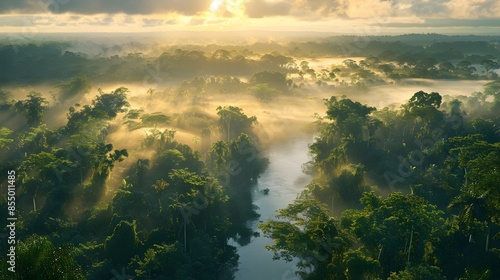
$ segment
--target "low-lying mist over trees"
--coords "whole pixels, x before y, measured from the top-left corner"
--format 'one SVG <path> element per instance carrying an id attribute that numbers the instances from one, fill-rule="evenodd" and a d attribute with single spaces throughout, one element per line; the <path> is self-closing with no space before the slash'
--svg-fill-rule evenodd
<path id="1" fill-rule="evenodd" d="M 325 39 L 284 42 L 260 42 L 249 44 L 242 43 L 231 45 L 214 43 L 209 45 L 163 44 L 156 38 L 150 43 L 144 42 L 119 45 L 111 42 L 101 43 L 92 43 L 82 40 L 71 42 L 46 41 L 9 44 L 8 40 L 1 45 L 0 52 L 3 66 L 0 73 L 1 83 L 25 84 L 63 81 L 78 76 L 85 76 L 93 81 L 101 83 L 120 82 L 143 82 L 146 78 L 150 83 L 169 82 L 179 79 L 190 79 L 196 76 L 232 76 L 249 79 L 256 73 L 264 71 L 277 71 L 291 74 L 320 76 L 326 78 L 357 76 L 354 78 L 365 79 L 379 72 L 394 81 L 403 78 L 429 78 L 452 79 L 462 78 L 471 79 L 480 77 L 495 78 L 495 70 L 500 68 L 496 60 L 500 54 L 497 37 L 420 35 L 391 36 L 370 37 L 338 36 Z M 344 70 L 336 74 L 337 69 L 313 69 L 307 73 L 307 67 L 301 63 L 310 59 L 319 59 L 327 57 L 336 57 L 340 58 L 361 57 L 366 58 L 361 65 L 348 61 L 342 64 Z"/>
<path id="2" fill-rule="evenodd" d="M 97 44 L 80 37 L 71 41 L 58 38 L 14 44 L 8 40 L 0 40 L 0 172 L 2 221 L 8 219 L 7 173 L 15 170 L 16 196 L 16 274 L 9 273 L 8 256 L 1 254 L 0 279 L 108 279 L 126 277 L 137 279 L 236 279 L 242 265 L 238 250 L 259 238 L 271 238 L 267 248 L 279 259 L 292 262 L 298 279 L 500 279 L 500 37 L 480 36 L 413 35 L 360 37 L 344 36 L 235 43 L 215 42 L 200 44 L 166 43 L 157 38 L 121 44 L 100 38 Z M 310 178 L 287 207 L 278 210 L 274 219 L 261 220 L 255 197 L 281 191 L 277 188 L 259 189 L 259 181 L 268 170 L 273 147 L 285 143 L 300 132 L 314 139 L 304 151 L 311 160 L 299 163 Z"/>

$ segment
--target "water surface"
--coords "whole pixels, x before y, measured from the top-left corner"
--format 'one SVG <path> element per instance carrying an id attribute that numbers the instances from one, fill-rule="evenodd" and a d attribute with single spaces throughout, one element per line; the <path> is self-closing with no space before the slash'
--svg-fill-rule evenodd
<path id="1" fill-rule="evenodd" d="M 271 145 L 268 149 L 267 153 L 270 163 L 268 168 L 259 180 L 254 192 L 254 203 L 259 207 L 260 221 L 266 221 L 270 219 L 275 219 L 276 210 L 284 208 L 294 200 L 311 178 L 303 173 L 301 168 L 302 164 L 308 161 L 308 146 L 313 140 L 313 135 L 304 133 L 299 133 L 295 135 L 291 135 L 285 141 Z M 251 223 L 251 228 L 255 231 L 259 232 L 262 236 L 253 238 L 250 244 L 242 247 L 238 246 L 238 253 L 240 256 L 240 261 L 239 270 L 236 274 L 236 280 L 261 280 L 288 279 L 286 280 L 299 279 L 294 275 L 295 267 L 295 262 L 287 263 L 282 260 L 273 261 L 273 253 L 265 249 L 265 244 L 272 244 L 272 240 L 264 237 L 262 233 L 257 227 L 259 221 L 255 221 Z M 269 189 L 269 195 L 264 195 L 261 191 L 267 188 Z"/>

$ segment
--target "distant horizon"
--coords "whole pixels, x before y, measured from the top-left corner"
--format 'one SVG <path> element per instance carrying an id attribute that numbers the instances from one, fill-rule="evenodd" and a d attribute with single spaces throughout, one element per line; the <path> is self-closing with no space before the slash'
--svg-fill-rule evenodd
<path id="1" fill-rule="evenodd" d="M 250 34 L 259 33 L 272 33 L 277 34 L 281 33 L 290 34 L 300 34 L 312 37 L 316 34 L 322 35 L 329 34 L 332 36 L 354 36 L 365 37 L 388 36 L 417 35 L 433 35 L 456 36 L 486 36 L 495 37 L 500 36 L 500 26 L 493 31 L 483 30 L 479 32 L 461 31 L 447 31 L 447 32 L 432 30 L 427 31 L 423 30 L 393 31 L 382 31 L 371 34 L 366 33 L 312 30 L 297 31 L 285 30 L 269 30 L 257 29 L 235 30 L 159 30 L 155 31 L 145 30 L 135 30 L 131 31 L 121 30 L 110 30 L 92 31 L 90 30 L 74 31 L 63 30 L 59 31 L 30 31 L 30 29 L 15 31 L 0 30 L 0 34 L 20 34 L 24 33 L 37 34 L 152 34 L 181 33 L 195 33 L 199 34 L 206 33 L 224 34 L 235 33 L 246 33 Z"/>
<path id="2" fill-rule="evenodd" d="M 170 31 L 133 31 L 129 32 L 117 31 L 101 31 L 97 32 L 87 31 L 69 32 L 71 31 L 51 32 L 4 32 L 0 31 L 0 39 L 6 37 L 16 39 L 29 40 L 29 38 L 38 39 L 50 39 L 55 37 L 68 36 L 72 37 L 76 36 L 88 38 L 99 38 L 105 36 L 113 36 L 123 38 L 133 36 L 138 39 L 151 37 L 158 39 L 166 35 L 175 35 L 169 38 L 189 38 L 193 40 L 210 38 L 216 40 L 225 40 L 224 38 L 230 37 L 230 39 L 239 41 L 247 39 L 257 40 L 257 42 L 279 40 L 314 39 L 321 40 L 338 37 L 361 37 L 372 38 L 385 37 L 390 38 L 408 36 L 440 36 L 453 38 L 462 37 L 477 37 L 482 39 L 489 38 L 496 40 L 500 40 L 500 34 L 492 33 L 448 33 L 426 32 L 388 33 L 367 34 L 347 33 L 323 31 L 277 31 L 255 30 L 221 31 L 222 30 L 208 31 L 194 30 L 190 31 L 172 30 Z"/>
<path id="3" fill-rule="evenodd" d="M 279 30 L 271 30 L 250 29 L 248 30 L 178 30 L 156 31 L 43 31 L 39 32 L 23 31 L 4 31 L 0 30 L 0 34 L 17 34 L 22 33 L 45 34 L 123 34 L 150 34 L 173 33 L 247 33 L 251 33 L 255 32 L 260 33 L 276 33 L 299 34 L 331 34 L 331 36 L 351 36 L 368 37 L 387 36 L 392 37 L 408 35 L 430 35 L 455 36 L 481 36 L 500 37 L 500 33 L 491 33 L 491 35 L 487 35 L 480 33 L 457 33 L 435 32 L 413 32 L 391 33 L 387 32 L 385 33 L 381 32 L 373 35 L 368 34 L 364 34 L 344 32 L 322 31 L 301 31 Z"/>
<path id="4" fill-rule="evenodd" d="M 34 32 L 41 33 L 92 32 L 190 32 L 209 31 L 222 32 L 229 31 L 250 32 L 256 30 L 279 32 L 332 32 L 338 34 L 370 35 L 420 33 L 500 35 L 500 1 L 494 0 L 471 1 L 455 0 L 429 1 L 425 0 L 414 1 L 404 0 L 387 1 L 383 0 L 332 0 L 296 0 L 292 1 L 274 0 L 212 0 L 166 1 L 145 0 L 135 1 L 100 1 L 96 0 L 78 1 L 71 0 L 61 1 L 37 1 L 19 0 L 0 3 L 0 32 Z"/>

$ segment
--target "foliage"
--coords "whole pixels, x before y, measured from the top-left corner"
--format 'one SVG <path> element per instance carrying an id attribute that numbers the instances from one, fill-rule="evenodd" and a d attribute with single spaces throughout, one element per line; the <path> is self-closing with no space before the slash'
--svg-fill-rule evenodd
<path id="1" fill-rule="evenodd" d="M 7 138 L 13 131 L 7 128 L 2 127 L 1 129 L 0 127 L 0 148 L 6 147 L 5 146 L 6 144 L 14 142 L 13 141 L 13 139 Z"/>
<path id="2" fill-rule="evenodd" d="M 276 89 L 271 87 L 270 88 L 268 84 L 257 84 L 249 88 L 249 89 L 260 101 L 267 102 L 271 101 L 274 98 L 280 95 L 281 93 L 280 91 Z"/>
<path id="3" fill-rule="evenodd" d="M 140 109 L 135 109 L 129 111 L 125 116 L 126 121 L 124 123 L 128 125 L 129 130 L 136 130 L 142 128 L 149 127 L 153 127 L 155 130 L 157 126 L 163 126 L 171 121 L 171 118 L 165 115 L 160 112 L 156 112 L 151 114 L 143 114 L 144 110 Z"/>
<path id="4" fill-rule="evenodd" d="M 113 119 L 120 113 L 126 112 L 130 105 L 126 99 L 126 94 L 129 90 L 123 87 L 121 87 L 109 93 L 105 93 L 99 89 L 99 95 L 93 100 L 91 105 L 86 105 L 79 111 L 77 111 L 71 106 L 68 115 L 68 122 L 66 126 L 69 133 L 75 133 L 88 122 L 92 120 L 103 120 L 107 121 Z"/>
<path id="5" fill-rule="evenodd" d="M 80 266 L 77 262 L 78 257 L 82 252 L 70 245 L 56 245 L 52 243 L 48 237 L 43 237 L 34 235 L 17 244 L 16 259 L 16 273 L 6 271 L 6 264 L 1 265 L 3 271 L 0 279 L 57 279 L 70 280 L 85 279 Z"/>
<path id="6" fill-rule="evenodd" d="M 224 133 L 227 137 L 228 141 L 235 137 L 236 137 L 243 133 L 251 134 L 251 130 L 253 125 L 257 123 L 257 118 L 254 116 L 250 117 L 246 116 L 241 108 L 234 106 L 227 106 L 223 107 L 219 106 L 217 109 L 217 114 L 219 117 L 219 125 Z"/>
<path id="7" fill-rule="evenodd" d="M 406 82 L 408 78 L 461 79 L 496 79 L 499 53 L 493 38 L 464 36 L 450 37 L 429 34 L 373 37 L 361 46 L 358 38 L 346 36 L 304 42 L 258 43 L 248 49 L 244 46 L 168 46 L 161 53 L 89 56 L 69 51 L 69 43 L 49 43 L 0 46 L 0 84 L 10 91 L 0 90 L 0 151 L 3 159 L 0 170 L 16 170 L 17 250 L 16 279 L 112 279 L 124 266 L 132 279 L 232 279 L 238 264 L 237 248 L 229 243 L 230 238 L 243 246 L 251 242 L 254 234 L 249 226 L 259 216 L 253 203 L 256 182 L 269 164 L 253 132 L 258 120 L 235 105 L 219 106 L 214 114 L 205 111 L 205 105 L 218 93 L 229 99 L 248 93 L 267 103 L 277 96 L 299 102 L 316 98 L 314 91 L 361 94 L 371 85 Z M 418 91 L 402 106 L 377 109 L 345 97 L 326 98 L 324 116 L 316 115 L 317 137 L 310 146 L 312 161 L 306 165 L 315 177 L 304 193 L 278 214 L 277 219 L 260 223 L 260 229 L 275 242 L 267 246 L 278 258 L 298 261 L 299 276 L 305 279 L 453 279 L 498 279 L 500 210 L 499 82 L 494 80 L 485 85 L 484 92 L 452 97 L 433 92 Z M 158 88 L 151 87 L 144 96 L 133 94 L 130 103 L 145 100 L 147 109 L 159 98 L 169 104 L 160 112 L 129 108 L 128 89 L 121 87 L 109 92 L 101 91 L 89 103 L 83 98 L 95 84 L 104 82 L 158 83 Z M 56 84 L 54 99 L 61 103 L 50 107 L 42 95 L 32 91 L 24 100 L 11 100 L 19 91 L 10 87 L 43 83 Z M 325 55 L 329 57 L 366 55 L 362 60 L 346 59 L 342 63 L 317 69 L 311 59 Z M 119 125 L 128 126 L 128 133 L 138 135 L 137 129 L 144 129 L 145 137 L 137 143 L 127 142 L 128 149 L 120 148 Z M 57 111 L 68 102 L 84 102 L 69 108 L 66 124 L 55 128 Z M 203 147 L 198 151 L 176 140 L 176 130 L 195 134 L 188 137 Z M 3 263 L 0 278 L 6 280 L 6 256 L 0 256 Z M 183 103 L 193 107 L 178 114 L 173 114 Z M 0 203 L 6 210 L 8 201 L 5 196 Z M 107 51 L 124 51 L 122 46 Z"/>
<path id="8" fill-rule="evenodd" d="M 25 114 L 28 125 L 33 126 L 37 126 L 41 124 L 43 120 L 43 115 L 47 108 L 48 103 L 44 97 L 42 97 L 40 93 L 35 92 L 31 92 L 28 96 L 28 99 L 21 101 L 19 101 L 14 104 L 14 108 L 19 112 Z"/>
<path id="9" fill-rule="evenodd" d="M 416 92 L 400 109 L 388 108 L 377 110 L 345 98 L 333 97 L 325 101 L 326 117 L 316 116 L 318 133 L 310 148 L 313 159 L 308 165 L 316 176 L 305 191 L 313 195 L 311 204 L 325 203 L 331 211 L 323 210 L 323 220 L 334 219 L 329 215 L 342 212 L 338 230 L 356 245 L 345 249 L 345 257 L 319 274 L 317 269 L 327 265 L 330 260 L 321 260 L 307 273 L 299 273 L 303 279 L 358 279 L 370 278 L 395 279 L 437 279 L 474 278 L 495 279 L 499 272 L 496 268 L 498 242 L 493 236 L 498 236 L 499 210 L 499 160 L 498 131 L 499 120 L 495 113 L 497 101 L 487 97 L 495 95 L 494 85 L 490 85 L 486 93 L 478 93 L 470 97 L 444 98 L 438 93 Z M 299 249 L 304 247 L 299 239 L 311 223 L 308 212 L 289 212 L 306 202 L 299 200 L 279 212 L 276 221 L 265 222 L 261 227 L 274 243 L 268 247 L 276 256 L 290 260 L 294 257 L 308 260 Z M 370 65 L 370 60 L 359 64 L 346 60 L 346 67 L 353 69 Z M 368 180 L 378 183 L 370 193 L 366 184 Z M 385 200 L 374 193 L 389 193 Z M 359 211 L 352 209 L 361 206 L 355 202 L 359 197 L 362 207 Z M 463 70 L 471 66 L 465 62 L 460 64 Z M 317 234 L 319 242 L 328 238 Z M 405 194 L 396 191 L 398 186 Z M 335 269 L 344 271 L 342 276 Z M 409 57 L 407 63 L 413 63 Z"/>
<path id="10" fill-rule="evenodd" d="M 137 236 L 136 227 L 135 221 L 131 223 L 127 221 L 122 220 L 114 229 L 113 234 L 107 237 L 104 243 L 105 254 L 112 260 L 115 265 L 126 265 L 133 256 L 135 255 L 139 245 L 140 245 L 140 241 Z"/>
<path id="11" fill-rule="evenodd" d="M 259 224 L 259 228 L 264 232 L 265 236 L 272 238 L 274 243 L 273 245 L 266 245 L 266 248 L 274 252 L 274 259 L 283 259 L 289 262 L 296 258 L 300 259 L 297 265 L 301 270 L 308 270 L 313 271 L 308 275 L 305 273 L 301 273 L 305 279 L 315 279 L 323 276 L 329 279 L 344 279 L 343 273 L 344 269 L 343 258 L 350 244 L 350 242 L 338 228 L 334 219 L 330 217 L 326 208 L 314 199 L 307 196 L 307 194 L 303 194 L 295 202 L 284 209 L 279 210 L 275 217 L 284 221 L 270 221 Z"/>
<path id="12" fill-rule="evenodd" d="M 80 98 L 84 95 L 90 92 L 91 88 L 91 83 L 86 76 L 76 76 L 71 81 L 57 85 L 60 91 L 59 94 L 59 99 L 62 103 L 68 100 L 72 100 L 74 98 Z"/>
<path id="13" fill-rule="evenodd" d="M 397 273 L 393 272 L 387 280 L 442 280 L 446 279 L 442 274 L 439 268 L 434 266 L 424 265 L 417 266 L 412 266 L 404 270 Z"/>

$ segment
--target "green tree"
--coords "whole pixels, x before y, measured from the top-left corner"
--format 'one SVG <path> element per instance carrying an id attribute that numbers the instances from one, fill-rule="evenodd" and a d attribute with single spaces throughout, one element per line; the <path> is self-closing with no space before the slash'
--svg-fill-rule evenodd
<path id="1" fill-rule="evenodd" d="M 275 72 L 263 71 L 261 72 L 255 73 L 250 80 L 250 83 L 255 85 L 260 84 L 267 84 L 270 88 L 274 88 L 279 91 L 283 92 L 287 92 L 289 83 L 288 82 L 285 74 L 279 72 Z"/>
<path id="2" fill-rule="evenodd" d="M 463 169 L 464 173 L 464 185 L 462 189 L 463 197 L 456 202 L 473 197 L 479 198 L 483 195 L 484 205 L 488 209 L 484 213 L 490 213 L 484 218 L 485 222 L 490 220 L 500 224 L 500 217 L 493 213 L 499 213 L 500 209 L 500 188 L 498 182 L 500 182 L 500 143 L 492 144 L 485 142 L 483 136 L 479 135 L 469 135 L 465 137 L 457 137 L 450 139 L 450 142 L 455 143 L 455 147 L 450 150 L 451 154 L 457 156 L 459 167 Z"/>
<path id="3" fill-rule="evenodd" d="M 43 115 L 47 108 L 48 103 L 44 97 L 42 97 L 40 93 L 35 92 L 31 92 L 28 96 L 28 99 L 21 101 L 19 101 L 14 104 L 14 108 L 19 112 L 25 114 L 27 122 L 29 126 L 37 126 L 41 124 L 43 120 Z"/>
<path id="4" fill-rule="evenodd" d="M 384 199 L 375 195 L 373 191 L 364 194 L 361 201 L 364 206 L 364 210 L 349 210 L 342 213 L 341 223 L 343 227 L 348 229 L 358 237 L 362 244 L 362 250 L 366 250 L 368 255 L 379 260 L 383 270 L 383 276 L 387 277 L 390 273 L 400 271 L 409 263 L 421 264 L 430 249 L 428 245 L 433 241 L 436 233 L 444 222 L 441 211 L 437 210 L 435 206 L 430 204 L 420 197 L 413 195 L 404 195 L 398 192 L 390 194 L 388 198 Z"/>
<path id="5" fill-rule="evenodd" d="M 161 198 L 162 215 L 168 217 L 168 221 L 175 228 L 183 226 L 183 240 L 185 251 L 188 247 L 187 230 L 188 226 L 198 230 L 202 229 L 206 232 L 212 232 L 217 229 L 225 227 L 217 215 L 225 215 L 224 207 L 228 199 L 218 181 L 211 177 L 202 176 L 184 169 L 176 169 L 169 173 L 168 185 L 165 190 Z"/>
<path id="6" fill-rule="evenodd" d="M 303 279 L 346 279 L 344 274 L 345 268 L 345 253 L 350 245 L 350 242 L 338 228 L 334 219 L 330 217 L 326 208 L 316 200 L 304 193 L 286 208 L 278 210 L 276 218 L 280 220 L 272 221 L 274 220 L 259 224 L 259 228 L 263 231 L 265 236 L 273 239 L 273 245 L 266 245 L 266 248 L 274 253 L 274 259 L 283 259 L 289 262 L 296 258 L 300 258 L 297 267 L 303 271 L 299 273 Z M 312 271 L 306 274 L 305 270 Z"/>
<path id="7" fill-rule="evenodd" d="M 0 89 L 0 109 L 8 108 L 12 105 L 11 94 L 9 91 L 2 89 Z"/>
<path id="8" fill-rule="evenodd" d="M 242 133 L 238 137 L 233 139 L 229 144 L 230 162 L 232 163 L 228 167 L 233 170 L 229 171 L 236 182 L 256 182 L 261 173 L 267 168 L 268 160 L 261 155 L 261 152 L 256 143 L 249 135 Z"/>
<path id="9" fill-rule="evenodd" d="M 90 92 L 91 88 L 91 83 L 87 77 L 83 76 L 77 76 L 70 80 L 69 82 L 65 83 L 58 84 L 57 87 L 59 90 L 59 101 L 63 102 L 75 98 L 80 98 L 84 95 Z"/>
<path id="10" fill-rule="evenodd" d="M 442 275 L 442 271 L 438 267 L 432 266 L 425 264 L 419 264 L 421 265 L 407 267 L 405 270 L 397 272 L 392 272 L 390 276 L 386 279 L 391 280 L 445 280 L 446 278 Z"/>
<path id="11" fill-rule="evenodd" d="M 492 70 L 494 70 L 500 68 L 500 67 L 499 63 L 489 59 L 487 59 L 480 62 L 481 66 L 483 66 L 485 69 L 487 74 Z"/>
<path id="12" fill-rule="evenodd" d="M 116 117 L 118 113 L 123 113 L 127 111 L 130 104 L 128 103 L 126 93 L 130 91 L 125 87 L 121 87 L 109 93 L 105 93 L 99 88 L 99 95 L 94 99 L 92 101 L 91 105 L 85 105 L 79 112 L 74 107 L 70 107 L 68 115 L 67 114 L 68 120 L 66 127 L 67 131 L 72 134 L 81 131 L 81 128 L 89 122 L 94 121 L 108 121 Z"/>
<path id="13" fill-rule="evenodd" d="M 464 78 L 468 78 L 473 77 L 474 72 L 477 70 L 475 67 L 473 67 L 471 62 L 466 60 L 462 61 L 461 61 L 457 64 L 456 65 L 456 69 L 460 77 Z"/>
<path id="14" fill-rule="evenodd" d="M 102 142 L 98 142 L 95 146 L 92 152 L 89 156 L 92 170 L 92 174 L 91 181 L 92 186 L 100 187 L 104 186 L 105 182 L 113 168 L 116 161 L 120 162 L 123 161 L 125 157 L 128 157 L 128 153 L 126 149 L 118 150 L 113 150 L 113 144 L 106 144 Z"/>
<path id="15" fill-rule="evenodd" d="M 409 122 L 413 122 L 413 127 L 411 131 L 413 134 L 419 138 L 423 138 L 430 135 L 433 129 L 440 127 L 443 120 L 443 112 L 437 109 L 441 106 L 442 98 L 438 92 L 427 93 L 423 91 L 419 91 L 414 94 L 406 104 L 402 105 L 403 111 L 403 118 Z"/>
<path id="16" fill-rule="evenodd" d="M 493 143 L 500 142 L 500 129 L 496 123 L 492 120 L 490 119 L 476 118 L 472 120 L 472 125 L 476 133 L 479 134 L 483 135 L 486 141 L 490 143 Z"/>
<path id="17" fill-rule="evenodd" d="M 485 142 L 483 135 L 469 135 L 465 137 L 456 137 L 449 140 L 456 145 L 455 148 L 451 149 L 451 153 L 458 156 L 458 166 L 464 170 L 464 184 L 459 195 L 453 199 L 449 206 L 452 208 L 460 208 L 460 217 L 461 225 L 466 229 L 469 234 L 469 242 L 473 237 L 471 232 L 486 233 L 485 249 L 488 250 L 490 236 L 490 232 L 492 227 L 491 223 L 500 224 L 500 216 L 497 214 L 500 210 L 500 185 L 497 183 L 500 182 L 500 143 L 492 144 Z"/>
<path id="18" fill-rule="evenodd" d="M 183 252 L 182 247 L 178 242 L 173 244 L 168 244 L 154 245 L 145 252 L 144 256 L 137 264 L 138 267 L 135 271 L 139 279 L 157 279 L 162 276 L 172 276 L 176 275 L 177 270 L 185 264 L 189 262 L 188 256 Z"/>
<path id="19" fill-rule="evenodd" d="M 152 128 L 156 129 L 159 126 L 164 126 L 171 121 L 171 118 L 165 115 L 160 112 L 157 112 L 149 114 L 143 114 L 143 109 L 134 109 L 136 110 L 131 110 L 125 115 L 124 119 L 126 119 L 125 123 L 131 131 L 136 130 L 142 128 Z"/>
<path id="20" fill-rule="evenodd" d="M 255 85 L 249 88 L 249 89 L 260 101 L 267 102 L 271 101 L 274 98 L 280 95 L 282 92 L 274 88 L 268 86 L 268 84 L 257 84 Z"/>
<path id="21" fill-rule="evenodd" d="M 327 178 L 337 174 L 341 166 L 349 160 L 353 163 L 362 163 L 368 151 L 375 130 L 381 122 L 369 116 L 376 108 L 366 106 L 345 98 L 338 98 L 334 96 L 324 102 L 327 107 L 327 113 L 326 118 L 332 122 L 320 122 L 318 136 L 313 144 L 310 145 L 310 150 L 314 157 L 314 162 L 321 175 Z"/>
<path id="22" fill-rule="evenodd" d="M 453 74 L 455 70 L 455 66 L 451 63 L 447 61 L 443 61 L 445 62 L 442 62 L 438 65 L 441 76 L 442 75 L 445 77 L 447 77 Z"/>
<path id="23" fill-rule="evenodd" d="M 350 250 L 346 255 L 345 259 L 346 269 L 345 273 L 348 280 L 367 279 L 379 279 L 378 277 L 381 275 L 382 269 L 378 260 L 376 260 L 364 254 L 359 250 Z"/>
<path id="24" fill-rule="evenodd" d="M 223 132 L 226 134 L 228 143 L 232 138 L 239 136 L 240 133 L 244 133 L 251 134 L 251 130 L 253 125 L 257 123 L 257 119 L 255 116 L 249 117 L 245 115 L 242 109 L 238 107 L 232 106 L 227 106 L 223 107 L 219 106 L 217 109 L 217 114 L 219 117 L 219 124 Z"/>
<path id="25" fill-rule="evenodd" d="M 29 151 L 31 153 L 38 153 L 44 151 L 48 151 L 49 149 L 48 139 L 50 136 L 54 136 L 55 133 L 47 128 L 48 127 L 44 124 L 37 127 L 32 127 L 24 134 L 20 137 L 19 146 L 23 147 L 21 149 L 25 151 Z"/>
<path id="26" fill-rule="evenodd" d="M 104 248 L 105 254 L 113 263 L 117 267 L 122 266 L 128 264 L 131 258 L 136 254 L 139 247 L 141 243 L 137 235 L 136 228 L 136 222 L 134 221 L 131 223 L 122 219 L 116 226 L 113 231 L 113 234 L 107 237 L 104 243 Z"/>
<path id="27" fill-rule="evenodd" d="M 44 152 L 30 155 L 21 165 L 19 168 L 19 180 L 24 183 L 26 187 L 25 189 L 26 193 L 32 197 L 33 205 L 33 210 L 37 211 L 36 201 L 38 193 L 40 190 L 45 194 L 53 189 L 63 187 L 63 174 L 71 171 L 75 167 L 75 163 L 62 157 L 58 157 L 55 152 L 52 153 Z"/>
<path id="28" fill-rule="evenodd" d="M 0 149 L 4 147 L 9 143 L 12 143 L 13 141 L 13 139 L 7 138 L 13 131 L 7 128 L 2 127 L 1 129 L 0 127 Z"/>
<path id="29" fill-rule="evenodd" d="M 332 178 L 330 184 L 331 188 L 335 188 L 338 193 L 343 201 L 355 207 L 359 205 L 359 201 L 361 198 L 364 192 L 371 190 L 366 183 L 364 177 L 364 166 L 360 165 L 351 165 L 350 168 L 343 170 L 339 176 Z"/>
<path id="30" fill-rule="evenodd" d="M 12 273 L 6 270 L 6 264 L 2 265 L 2 271 L 0 279 L 30 280 L 33 279 L 50 279 L 73 280 L 81 280 L 85 279 L 80 266 L 77 262 L 77 258 L 82 254 L 79 250 L 70 245 L 57 245 L 53 244 L 48 237 L 35 236 L 29 236 L 26 240 L 20 242 L 17 246 L 16 257 L 16 272 Z"/>

